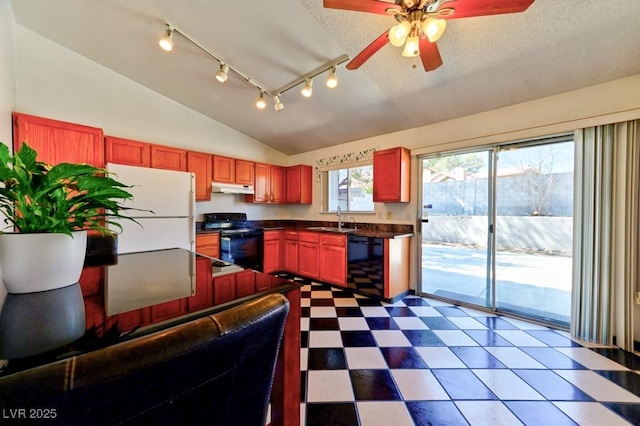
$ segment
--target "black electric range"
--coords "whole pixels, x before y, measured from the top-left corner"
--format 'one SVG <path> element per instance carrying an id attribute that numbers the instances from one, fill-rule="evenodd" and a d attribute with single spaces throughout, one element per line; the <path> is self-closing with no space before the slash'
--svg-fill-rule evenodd
<path id="1" fill-rule="evenodd" d="M 201 227 L 205 230 L 216 230 L 220 231 L 220 252 L 222 260 L 242 266 L 261 271 L 263 259 L 263 229 L 259 227 L 255 227 L 248 223 L 246 213 L 208 213 L 203 215 L 205 219 Z"/>

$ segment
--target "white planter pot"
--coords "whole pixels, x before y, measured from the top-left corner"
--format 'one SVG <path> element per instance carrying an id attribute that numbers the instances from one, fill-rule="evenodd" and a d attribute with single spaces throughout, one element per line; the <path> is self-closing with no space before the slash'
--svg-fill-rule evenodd
<path id="1" fill-rule="evenodd" d="M 8 293 L 30 293 L 51 290 L 71 285 L 77 283 L 82 272 L 86 249 L 87 231 L 78 231 L 73 233 L 73 237 L 64 234 L 52 233 L 10 233 L 0 234 L 0 273 Z"/>

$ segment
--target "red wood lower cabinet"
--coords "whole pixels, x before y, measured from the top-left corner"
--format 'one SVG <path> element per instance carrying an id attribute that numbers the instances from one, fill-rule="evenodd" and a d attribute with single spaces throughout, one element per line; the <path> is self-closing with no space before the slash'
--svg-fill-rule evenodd
<path id="1" fill-rule="evenodd" d="M 255 280 L 256 278 L 255 286 L 256 292 L 258 292 L 266 290 L 270 288 L 271 288 L 271 280 L 272 280 L 271 276 L 270 276 L 266 274 L 257 274 Z"/>
<path id="2" fill-rule="evenodd" d="M 264 273 L 270 273 L 277 272 L 282 270 L 282 246 L 281 231 L 264 231 L 264 241 L 263 270 Z"/>
<path id="3" fill-rule="evenodd" d="M 320 256 L 319 233 L 315 232 L 298 232 L 298 251 L 299 257 L 298 268 L 299 274 L 309 278 L 320 279 L 319 271 L 320 273 L 319 262 Z"/>
<path id="4" fill-rule="evenodd" d="M 154 323 L 177 317 L 178 316 L 183 315 L 187 313 L 187 306 L 186 299 L 179 299 L 152 306 L 151 308 L 151 323 Z"/>
<path id="5" fill-rule="evenodd" d="M 320 280 L 330 283 L 346 287 L 347 269 L 347 238 L 343 235 L 329 235 L 323 234 L 320 238 Z"/>
<path id="6" fill-rule="evenodd" d="M 247 296 L 256 293 L 256 282 L 255 273 L 251 270 L 244 270 L 246 271 L 239 272 L 235 274 L 236 284 L 236 297 L 238 298 Z"/>
<path id="7" fill-rule="evenodd" d="M 196 274 L 195 295 L 187 299 L 188 307 L 188 311 L 191 312 L 204 309 L 210 306 L 213 297 L 212 292 L 212 280 L 211 259 L 204 257 L 196 257 Z"/>
<path id="8" fill-rule="evenodd" d="M 220 276 L 213 278 L 213 299 L 215 305 L 227 302 L 236 298 L 236 274 L 228 274 Z"/>

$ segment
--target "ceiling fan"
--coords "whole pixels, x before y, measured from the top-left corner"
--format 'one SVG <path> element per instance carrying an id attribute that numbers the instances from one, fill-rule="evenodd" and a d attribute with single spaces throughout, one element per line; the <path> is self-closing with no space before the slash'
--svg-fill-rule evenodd
<path id="1" fill-rule="evenodd" d="M 443 64 L 436 42 L 445 30 L 447 20 L 470 17 L 524 12 L 535 0 L 397 0 L 393 3 L 380 0 L 323 0 L 324 7 L 329 8 L 392 15 L 398 23 L 377 38 L 346 65 L 347 70 L 356 70 L 374 54 L 389 42 L 396 47 L 404 46 L 402 55 L 406 57 L 414 57 L 419 55 L 425 71 L 432 71 L 439 67 Z"/>

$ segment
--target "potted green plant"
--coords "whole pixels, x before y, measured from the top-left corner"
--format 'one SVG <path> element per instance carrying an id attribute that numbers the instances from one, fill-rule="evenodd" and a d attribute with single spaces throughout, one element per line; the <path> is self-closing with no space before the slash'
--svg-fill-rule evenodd
<path id="1" fill-rule="evenodd" d="M 130 187 L 112 178 L 106 170 L 87 164 L 62 163 L 52 166 L 37 160 L 37 152 L 24 143 L 15 155 L 11 155 L 7 146 L 0 142 L 0 181 L 4 185 L 0 190 L 0 211 L 4 216 L 5 228 L 0 231 L 0 272 L 8 293 L 27 293 L 55 289 L 76 283 L 81 275 L 86 250 L 87 230 L 93 230 L 105 234 L 112 233 L 109 226 L 121 229 L 118 219 L 135 220 L 123 213 L 128 209 L 122 204 L 133 197 L 126 189 Z"/>

